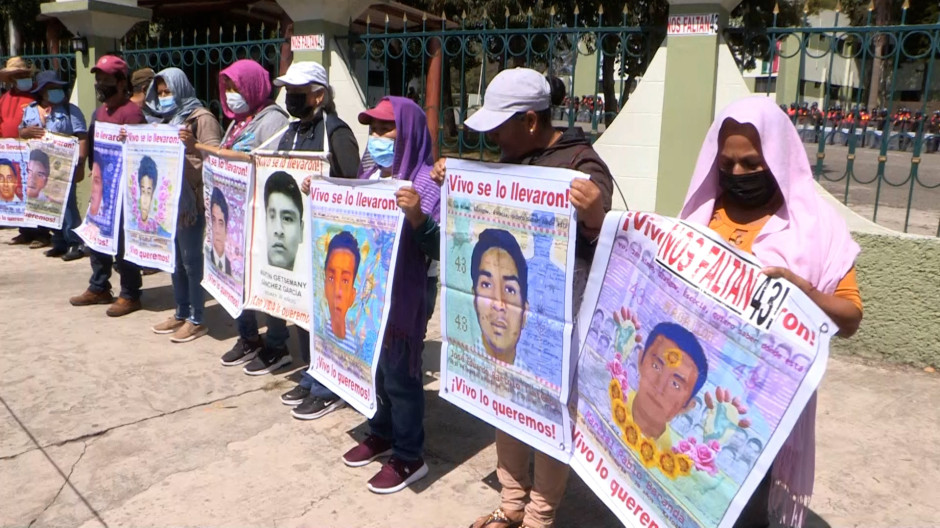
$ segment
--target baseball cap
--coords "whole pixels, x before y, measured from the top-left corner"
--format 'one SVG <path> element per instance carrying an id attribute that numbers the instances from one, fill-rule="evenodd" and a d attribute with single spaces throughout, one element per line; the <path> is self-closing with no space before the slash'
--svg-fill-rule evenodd
<path id="1" fill-rule="evenodd" d="M 391 102 L 387 99 L 382 99 L 374 108 L 364 111 L 359 114 L 358 119 L 361 124 L 370 124 L 373 120 L 388 121 L 395 122 L 395 117 L 394 108 Z"/>
<path id="2" fill-rule="evenodd" d="M 316 62 L 309 61 L 292 63 L 286 73 L 273 81 L 274 86 L 282 86 L 287 85 L 298 86 L 302 86 L 314 83 L 324 86 L 328 86 L 328 80 L 326 71 L 323 66 Z"/>
<path id="3" fill-rule="evenodd" d="M 551 88 L 546 78 L 539 72 L 526 68 L 505 69 L 495 76 L 486 89 L 483 106 L 465 121 L 466 126 L 480 132 L 487 132 L 496 128 L 518 112 L 547 110 L 551 105 Z"/>
<path id="4" fill-rule="evenodd" d="M 50 84 L 58 86 L 62 86 L 67 84 L 66 82 L 59 80 L 57 73 L 51 70 L 45 70 L 36 75 L 36 88 L 30 93 L 40 93 L 46 86 Z"/>
<path id="5" fill-rule="evenodd" d="M 142 68 L 134 71 L 131 76 L 131 86 L 135 87 L 141 84 L 146 83 L 150 83 L 154 78 L 156 74 L 153 69 L 148 67 L 146 68 Z"/>
<path id="6" fill-rule="evenodd" d="M 99 71 L 106 74 L 115 75 L 121 72 L 124 76 L 128 76 L 128 65 L 123 59 L 114 55 L 104 55 L 98 60 L 96 64 L 91 70 L 92 74 L 97 73 Z"/>

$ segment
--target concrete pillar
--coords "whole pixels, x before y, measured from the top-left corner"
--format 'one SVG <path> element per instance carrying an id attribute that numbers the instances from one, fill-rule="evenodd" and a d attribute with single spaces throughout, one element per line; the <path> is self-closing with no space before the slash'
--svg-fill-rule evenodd
<path id="1" fill-rule="evenodd" d="M 119 41 L 133 25 L 140 21 L 149 20 L 152 14 L 150 9 L 137 7 L 137 0 L 58 0 L 40 5 L 43 15 L 56 18 L 64 24 L 74 35 L 86 38 L 88 47 L 86 52 L 76 52 L 76 75 L 71 97 L 71 102 L 79 107 L 89 121 L 92 114 L 98 105 L 94 90 L 94 76 L 90 71 L 100 56 L 119 48 Z"/>
<path id="2" fill-rule="evenodd" d="M 716 88 L 718 84 L 720 29 L 726 24 L 728 14 L 741 0 L 724 0 L 706 4 L 700 0 L 670 0 L 669 31 L 664 44 L 669 51 L 666 65 L 662 121 L 660 133 L 659 177 L 656 195 L 656 212 L 667 215 L 676 215 L 680 211 L 695 165 L 700 147 L 715 115 Z"/>
<path id="3" fill-rule="evenodd" d="M 348 35 L 349 29 L 349 22 L 355 19 L 371 5 L 378 3 L 387 3 L 387 0 L 277 0 L 278 4 L 282 7 L 293 22 L 291 41 L 293 61 L 317 61 L 327 70 L 330 83 L 334 89 L 337 113 L 352 129 L 357 139 L 360 149 L 364 149 L 368 133 L 368 129 L 357 122 L 358 113 L 365 109 L 365 100 L 353 74 L 344 60 L 335 37 Z"/>

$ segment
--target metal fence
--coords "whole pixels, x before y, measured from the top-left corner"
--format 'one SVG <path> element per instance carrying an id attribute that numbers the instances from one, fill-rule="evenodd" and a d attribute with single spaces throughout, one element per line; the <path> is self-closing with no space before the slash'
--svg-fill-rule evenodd
<path id="1" fill-rule="evenodd" d="M 59 43 L 59 48 L 60 52 L 54 53 L 48 50 L 44 42 L 26 44 L 20 56 L 32 63 L 37 70 L 52 70 L 57 71 L 61 79 L 71 84 L 75 77 L 75 55 L 72 51 L 68 40 Z M 5 63 L 8 57 L 0 56 L 0 63 Z M 61 52 L 61 50 L 69 50 L 66 52 Z"/>
<path id="2" fill-rule="evenodd" d="M 122 53 L 131 70 L 148 67 L 158 72 L 169 67 L 176 67 L 184 71 L 196 90 L 197 95 L 221 120 L 222 112 L 219 101 L 218 72 L 239 59 L 252 59 L 268 69 L 273 78 L 279 74 L 281 49 L 285 42 L 280 26 L 274 28 L 266 27 L 263 23 L 258 26 L 220 28 L 215 32 L 208 29 L 191 33 L 177 32 L 142 37 L 136 36 L 125 38 L 122 44 Z"/>
<path id="3" fill-rule="evenodd" d="M 612 121 L 630 93 L 632 86 L 643 73 L 664 34 L 664 28 L 639 27 L 630 24 L 628 13 L 624 11 L 621 25 L 614 27 L 597 26 L 587 27 L 575 15 L 574 24 L 562 26 L 553 14 L 545 27 L 533 27 L 533 14 L 511 17 L 507 10 L 501 28 L 490 20 L 470 25 L 465 17 L 458 23 L 429 23 L 426 19 L 410 25 L 407 18 L 394 24 L 402 30 L 392 29 L 389 18 L 377 23 L 366 19 L 365 32 L 350 35 L 346 42 L 349 59 L 370 104 L 386 94 L 409 96 L 424 107 L 430 101 L 439 101 L 441 110 L 437 122 L 437 141 L 443 155 L 490 160 L 497 158 L 498 149 L 482 135 L 465 128 L 462 123 L 479 105 L 488 81 L 499 71 L 507 67 L 526 66 L 550 73 L 566 83 L 567 96 L 563 104 L 553 109 L 553 116 L 558 123 L 582 127 L 594 140 L 604 131 L 606 123 Z M 585 61 L 591 70 L 591 82 L 576 89 L 575 74 Z M 439 53 L 441 64 L 439 79 L 427 79 L 431 63 Z"/>
<path id="4" fill-rule="evenodd" d="M 836 12 L 833 27 L 811 27 L 804 17 L 803 27 L 780 28 L 775 26 L 756 33 L 735 27 L 724 31 L 740 67 L 753 66 L 755 56 L 768 64 L 779 64 L 780 74 L 773 80 L 768 74 L 761 86 L 769 95 L 774 83 L 778 94 L 795 83 L 795 98 L 780 106 L 789 113 L 807 147 L 816 180 L 847 205 L 876 222 L 901 231 L 940 236 L 940 111 L 940 64 L 940 20 L 935 24 L 907 25 L 905 8 L 899 25 L 873 27 L 871 10 L 865 26 L 849 26 L 844 15 Z"/>

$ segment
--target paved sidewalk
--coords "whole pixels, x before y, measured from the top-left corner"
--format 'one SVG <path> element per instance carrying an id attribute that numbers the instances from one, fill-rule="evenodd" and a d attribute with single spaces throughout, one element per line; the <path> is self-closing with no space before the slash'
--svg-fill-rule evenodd
<path id="1" fill-rule="evenodd" d="M 277 398 L 300 372 L 287 371 L 256 378 L 219 364 L 219 356 L 235 342 L 234 322 L 213 301 L 207 311 L 210 336 L 179 346 L 149 330 L 173 312 L 172 290 L 168 274 L 145 277 L 144 310 L 120 319 L 107 319 L 104 306 L 73 308 L 66 300 L 84 289 L 90 271 L 87 259 L 69 263 L 43 257 L 40 251 L 4 245 L 15 232 L 0 230 L 0 311 L 3 315 L 0 373 L 0 527 L 190 526 L 265 527 L 463 527 L 497 504 L 493 430 L 436 396 L 440 333 L 434 323 L 426 349 L 427 447 L 430 476 L 411 489 L 389 496 L 375 496 L 364 485 L 380 465 L 351 470 L 340 463 L 339 456 L 367 431 L 363 418 L 348 408 L 313 422 L 295 421 Z M 843 359 L 832 360 L 820 397 L 817 491 L 812 526 L 938 526 L 940 459 L 940 375 L 868 366 Z M 560 512 L 559 527 L 614 527 L 620 524 L 574 475 Z"/>

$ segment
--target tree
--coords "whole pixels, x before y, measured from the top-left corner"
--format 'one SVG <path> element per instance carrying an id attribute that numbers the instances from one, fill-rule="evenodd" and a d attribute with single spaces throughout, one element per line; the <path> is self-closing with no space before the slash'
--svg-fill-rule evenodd
<path id="1" fill-rule="evenodd" d="M 14 55 L 22 53 L 20 41 L 21 35 L 44 34 L 43 27 L 36 20 L 40 13 L 39 0 L 3 0 L 0 4 L 0 17 L 4 22 L 0 31 L 3 37 L 0 47 L 0 56 L 7 55 Z"/>

